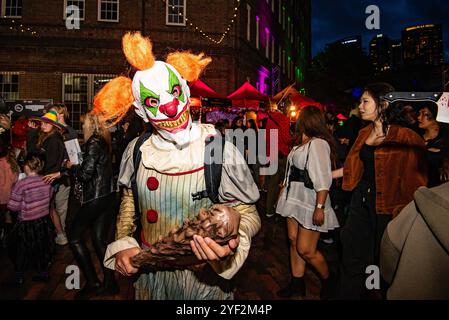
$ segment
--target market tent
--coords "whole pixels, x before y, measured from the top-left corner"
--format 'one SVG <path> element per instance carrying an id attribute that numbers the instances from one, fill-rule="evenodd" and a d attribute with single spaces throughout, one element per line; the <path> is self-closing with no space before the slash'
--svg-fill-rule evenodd
<path id="1" fill-rule="evenodd" d="M 235 107 L 253 109 L 258 109 L 261 101 L 268 101 L 268 96 L 260 92 L 253 86 L 248 82 L 246 82 L 239 88 L 234 92 L 227 97 L 228 99 L 232 100 L 232 106 Z"/>
<path id="2" fill-rule="evenodd" d="M 294 105 L 301 109 L 306 106 L 315 106 L 323 110 L 323 105 L 320 103 L 310 98 L 303 95 L 296 90 L 293 86 L 289 86 L 280 92 L 275 96 L 273 98 L 274 101 L 278 102 L 283 99 L 287 99 L 287 98 L 291 101 L 292 105 Z"/>
<path id="3" fill-rule="evenodd" d="M 190 83 L 189 85 L 190 89 L 191 97 L 202 98 L 211 98 L 226 99 L 226 98 L 215 91 L 205 83 L 201 80 L 197 80 L 195 81 Z"/>

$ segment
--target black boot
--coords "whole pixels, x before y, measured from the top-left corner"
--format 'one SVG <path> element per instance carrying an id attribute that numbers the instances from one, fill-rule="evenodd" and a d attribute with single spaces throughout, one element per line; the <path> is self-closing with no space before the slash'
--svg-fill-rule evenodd
<path id="1" fill-rule="evenodd" d="M 80 290 L 76 293 L 74 299 L 77 300 L 88 300 L 96 296 L 100 296 L 102 293 L 103 288 L 102 284 L 99 282 L 97 283 L 91 284 L 87 284 Z"/>
<path id="2" fill-rule="evenodd" d="M 335 298 L 337 286 L 337 278 L 333 273 L 329 273 L 329 277 L 326 279 L 321 279 L 321 286 L 320 299 L 323 300 L 330 300 L 334 298 Z"/>
<path id="3" fill-rule="evenodd" d="M 100 294 L 102 289 L 102 285 L 98 278 L 96 273 L 95 268 L 91 259 L 90 253 L 86 246 L 83 242 L 77 242 L 71 241 L 70 246 L 76 260 L 86 279 L 86 283 L 84 287 L 75 295 L 75 299 L 80 300 L 84 300 L 88 299 L 92 296 Z"/>
<path id="4" fill-rule="evenodd" d="M 102 295 L 108 296 L 111 295 L 115 295 L 119 293 L 119 287 L 115 278 L 114 271 L 110 269 L 104 267 L 103 269 L 104 277 Z"/>
<path id="5" fill-rule="evenodd" d="M 295 295 L 300 296 L 304 296 L 306 293 L 305 286 L 304 277 L 296 278 L 298 277 L 293 277 L 288 285 L 288 286 L 282 289 L 277 292 L 277 295 L 282 298 L 289 298 Z"/>

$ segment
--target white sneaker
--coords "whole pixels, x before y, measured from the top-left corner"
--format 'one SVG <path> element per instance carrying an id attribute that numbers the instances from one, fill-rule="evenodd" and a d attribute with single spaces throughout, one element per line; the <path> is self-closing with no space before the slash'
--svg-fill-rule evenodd
<path id="1" fill-rule="evenodd" d="M 63 233 L 59 234 L 58 234 L 55 239 L 55 243 L 59 245 L 63 246 L 67 244 L 68 244 L 68 240 L 65 234 Z"/>

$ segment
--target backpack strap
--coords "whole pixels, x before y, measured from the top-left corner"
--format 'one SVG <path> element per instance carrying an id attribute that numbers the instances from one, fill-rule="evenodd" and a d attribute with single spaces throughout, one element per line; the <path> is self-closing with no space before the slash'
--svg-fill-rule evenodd
<path id="1" fill-rule="evenodd" d="M 205 140 L 204 169 L 204 175 L 206 187 L 207 189 L 191 195 L 194 201 L 200 200 L 208 197 L 214 204 L 219 203 L 219 193 L 218 193 L 221 181 L 223 161 L 224 149 L 226 138 L 215 139 L 215 137 L 211 137 Z M 215 152 L 221 152 L 222 156 L 221 160 L 218 164 L 214 162 Z"/>
<path id="2" fill-rule="evenodd" d="M 134 170 L 131 177 L 131 187 L 133 195 L 135 212 L 133 222 L 137 226 L 135 234 L 135 238 L 139 240 L 139 236 L 141 228 L 141 215 L 138 196 L 137 178 L 137 174 L 140 166 L 142 155 L 140 148 L 147 139 L 151 136 L 152 132 L 150 131 L 146 131 L 138 138 L 134 146 L 133 151 L 133 166 Z"/>

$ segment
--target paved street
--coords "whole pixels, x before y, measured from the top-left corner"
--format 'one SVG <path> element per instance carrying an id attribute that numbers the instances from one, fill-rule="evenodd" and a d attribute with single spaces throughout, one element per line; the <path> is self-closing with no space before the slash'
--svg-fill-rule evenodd
<path id="1" fill-rule="evenodd" d="M 289 282 L 289 271 L 288 248 L 285 222 L 283 218 L 274 217 L 269 219 L 265 217 L 263 207 L 260 211 L 262 221 L 262 230 L 254 239 L 250 254 L 244 266 L 234 278 L 235 298 L 239 300 L 268 300 L 277 299 L 276 292 Z M 2 286 L 0 293 L 0 299 L 18 299 L 69 300 L 73 299 L 75 291 L 66 290 L 65 283 L 66 278 L 65 269 L 67 265 L 75 264 L 73 256 L 68 245 L 63 247 L 58 246 L 55 261 L 50 271 L 51 279 L 47 284 L 31 282 L 32 272 L 27 273 L 24 287 L 17 289 L 7 289 Z M 116 275 L 120 285 L 120 293 L 115 296 L 104 297 L 104 299 L 119 300 L 133 299 L 134 292 L 131 279 Z M 309 268 L 306 275 L 307 295 L 305 299 L 319 299 L 319 279 Z M 13 267 L 3 251 L 0 255 L 0 264 L 3 270 L 0 274 L 0 283 L 3 283 L 13 277 Z M 331 261 L 335 261 L 335 251 L 332 246 L 324 245 L 323 250 Z M 100 268 L 99 263 L 96 268 Z M 292 299 L 302 299 L 298 297 Z"/>

